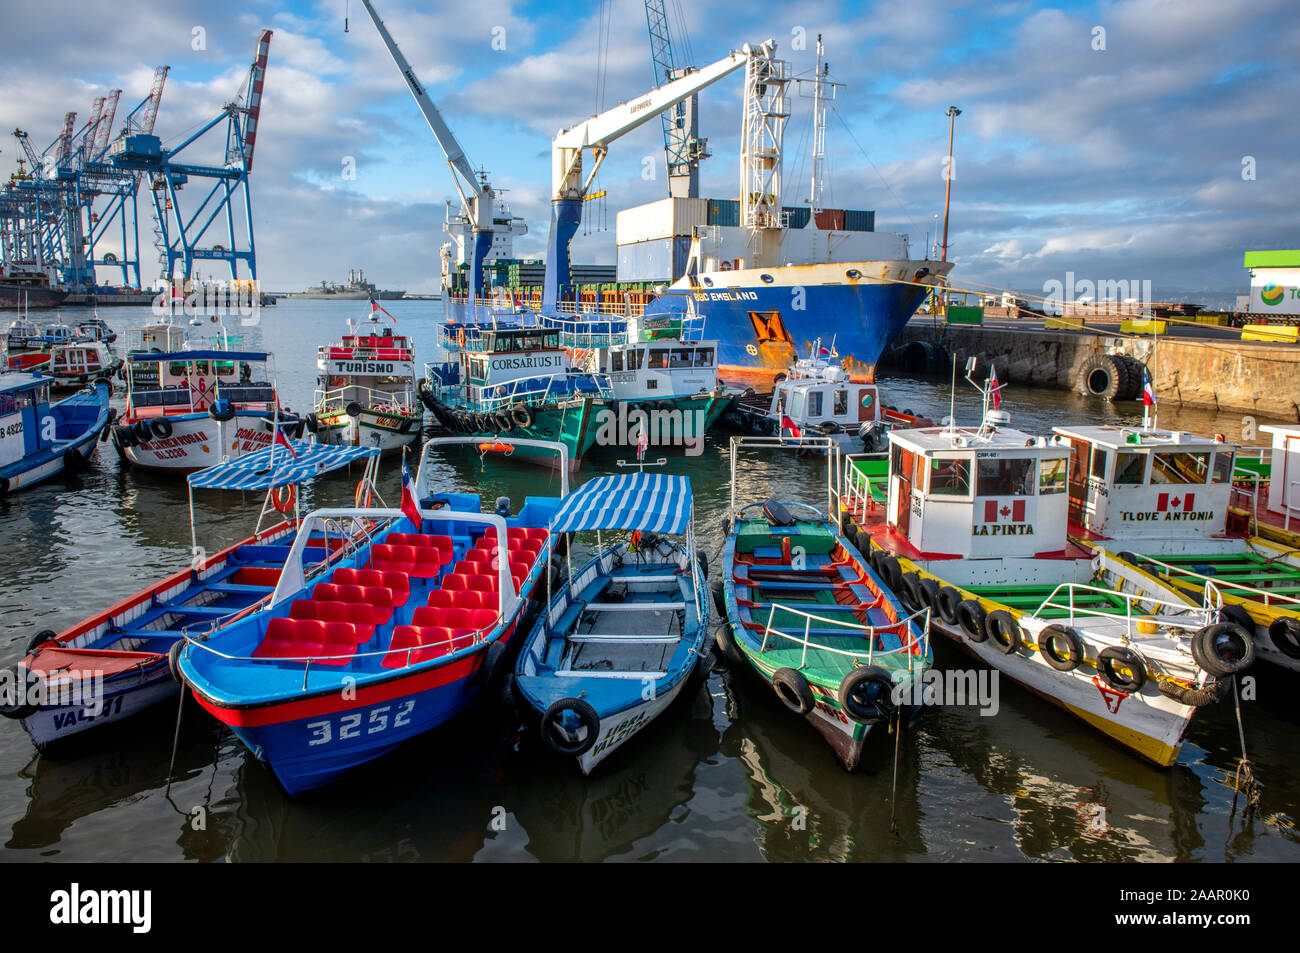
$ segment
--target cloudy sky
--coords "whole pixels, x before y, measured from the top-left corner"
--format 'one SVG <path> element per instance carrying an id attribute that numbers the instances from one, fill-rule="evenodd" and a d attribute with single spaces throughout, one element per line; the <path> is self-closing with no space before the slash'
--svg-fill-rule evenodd
<path id="1" fill-rule="evenodd" d="M 1293 112 L 1300 97 L 1300 7 L 1295 0 L 1137 0 L 1047 3 L 946 0 L 796 0 L 743 4 L 718 0 L 669 0 L 678 56 L 703 66 L 744 43 L 773 38 L 796 74 L 812 73 L 816 34 L 823 34 L 834 80 L 844 83 L 828 121 L 829 206 L 876 209 L 878 229 L 907 233 L 919 251 L 942 209 L 949 104 L 959 105 L 950 243 L 955 279 L 1029 291 L 1073 271 L 1080 279 L 1151 279 L 1156 290 L 1246 291 L 1243 250 L 1297 247 L 1293 200 L 1300 188 L 1300 131 Z M 361 267 L 382 287 L 435 291 L 444 203 L 455 195 L 445 161 L 358 0 L 169 0 L 9 4 L 0 41 L 0 127 L 26 129 L 40 148 L 55 137 L 68 110 L 88 116 L 92 99 L 117 86 L 124 89 L 118 117 L 147 94 L 154 66 L 171 66 L 156 131 L 172 146 L 240 93 L 260 28 L 274 30 L 252 184 L 260 276 L 265 288 L 290 290 Z M 642 1 L 376 0 L 377 8 L 476 165 L 485 167 L 531 230 L 515 247 L 521 257 L 541 257 L 549 218 L 550 139 L 558 129 L 644 91 L 653 83 Z M 615 144 L 599 178 L 609 205 L 590 204 L 587 216 L 609 226 L 575 241 L 575 259 L 612 262 L 615 211 L 666 195 L 659 125 L 651 122 Z M 702 125 L 714 156 L 703 166 L 704 195 L 733 198 L 738 191 L 739 75 L 702 93 Z M 806 195 L 810 122 L 806 100 L 796 98 L 786 137 L 786 205 Z M 217 160 L 224 144 L 216 135 L 186 151 L 193 162 Z M 17 145 L 8 135 L 0 143 L 0 171 L 14 169 Z M 659 159 L 659 181 L 642 179 L 642 158 Z M 153 239 L 143 204 L 142 243 Z"/>

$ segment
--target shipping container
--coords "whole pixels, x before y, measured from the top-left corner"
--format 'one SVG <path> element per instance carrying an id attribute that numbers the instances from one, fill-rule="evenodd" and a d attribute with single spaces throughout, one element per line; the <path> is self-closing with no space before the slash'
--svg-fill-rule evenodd
<path id="1" fill-rule="evenodd" d="M 655 283 L 671 282 L 685 273 L 686 263 L 689 256 L 691 241 L 689 237 L 680 237 L 619 245 L 618 252 L 617 281 L 622 282 L 645 282 L 649 286 Z"/>
<path id="2" fill-rule="evenodd" d="M 708 199 L 707 224 L 730 227 L 738 227 L 740 223 L 740 205 L 739 200 L 718 199 Z"/>
<path id="3" fill-rule="evenodd" d="M 845 212 L 841 209 L 824 209 L 817 212 L 816 217 L 817 228 L 824 230 L 845 230 Z"/>
<path id="4" fill-rule="evenodd" d="M 698 198 L 669 198 L 618 212 L 616 220 L 616 241 L 619 245 L 691 235 L 695 227 L 706 224 L 707 214 L 707 200 Z"/>
<path id="5" fill-rule="evenodd" d="M 784 207 L 782 211 L 786 214 L 789 229 L 790 228 L 800 229 L 806 227 L 810 218 L 811 213 L 809 207 Z"/>

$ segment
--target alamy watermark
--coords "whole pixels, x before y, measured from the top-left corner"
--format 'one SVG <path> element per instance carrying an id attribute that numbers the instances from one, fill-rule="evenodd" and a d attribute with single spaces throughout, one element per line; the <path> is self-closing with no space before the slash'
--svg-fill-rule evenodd
<path id="1" fill-rule="evenodd" d="M 909 683 L 899 683 L 894 686 L 891 698 L 895 706 L 909 705 L 918 707 L 961 706 L 976 706 L 982 718 L 995 716 L 1000 709 L 999 672 L 994 669 L 946 670 L 929 669 L 920 678 Z"/>
<path id="2" fill-rule="evenodd" d="M 706 413 L 704 409 L 660 408 L 645 410 L 639 408 L 630 410 L 627 402 L 620 402 L 616 411 L 603 407 L 596 411 L 597 431 L 595 441 L 599 446 L 637 446 L 643 432 L 647 446 L 682 446 L 687 456 L 699 456 L 703 451 Z"/>
<path id="3" fill-rule="evenodd" d="M 1098 305 L 1123 305 L 1133 308 L 1149 308 L 1152 302 L 1152 284 L 1150 279 L 1077 279 L 1073 271 L 1066 273 L 1064 282 L 1057 279 L 1049 279 L 1043 284 L 1044 304 L 1049 311 L 1060 311 L 1067 307 L 1075 308 L 1080 307 L 1092 308 Z"/>
<path id="4" fill-rule="evenodd" d="M 155 295 L 151 306 L 153 314 L 158 317 L 198 316 L 211 317 L 238 316 L 242 326 L 254 326 L 260 323 L 260 317 L 262 296 L 256 279 L 223 281 L 219 280 L 191 283 L 188 291 L 165 280 Z"/>

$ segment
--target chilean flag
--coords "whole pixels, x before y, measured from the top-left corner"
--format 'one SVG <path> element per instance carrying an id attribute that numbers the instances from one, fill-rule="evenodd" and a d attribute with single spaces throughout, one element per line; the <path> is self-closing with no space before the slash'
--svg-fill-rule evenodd
<path id="1" fill-rule="evenodd" d="M 292 447 L 290 442 L 285 435 L 283 430 L 277 425 L 275 429 L 273 444 L 283 445 L 288 451 L 293 459 L 297 459 L 296 453 Z"/>
<path id="2" fill-rule="evenodd" d="M 1149 407 L 1155 406 L 1157 401 L 1154 386 L 1144 367 L 1143 374 L 1143 392 L 1142 397 L 1144 406 Z"/>
<path id="3" fill-rule="evenodd" d="M 792 420 L 788 416 L 783 414 L 781 421 L 781 428 L 782 432 L 788 429 L 794 438 L 801 438 L 801 433 L 799 429 Z"/>
<path id="4" fill-rule="evenodd" d="M 376 312 L 381 312 L 387 316 L 396 324 L 396 319 L 388 312 L 384 309 L 372 298 L 370 300 L 371 312 L 372 314 Z"/>
<path id="5" fill-rule="evenodd" d="M 421 531 L 422 519 L 417 503 L 413 494 L 414 486 L 414 480 L 411 475 L 404 459 L 402 465 L 402 491 L 400 507 L 401 511 L 413 524 L 417 533 Z"/>
<path id="6" fill-rule="evenodd" d="M 648 438 L 647 427 L 643 424 L 639 429 L 639 433 L 636 448 L 638 461 L 643 460 L 648 447 Z"/>
<path id="7" fill-rule="evenodd" d="M 1000 392 L 1003 385 L 999 384 L 995 365 L 991 367 L 988 381 L 990 390 L 993 409 L 996 410 L 1000 408 L 1001 399 Z"/>

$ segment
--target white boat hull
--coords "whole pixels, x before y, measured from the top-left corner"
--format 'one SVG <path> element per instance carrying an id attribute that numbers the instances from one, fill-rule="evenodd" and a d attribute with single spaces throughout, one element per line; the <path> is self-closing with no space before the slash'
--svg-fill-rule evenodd
<path id="1" fill-rule="evenodd" d="M 187 473 L 264 449 L 271 444 L 272 434 L 265 424 L 267 417 L 237 415 L 229 421 L 217 421 L 207 415 L 169 419 L 173 432 L 166 438 L 154 438 L 122 448 L 124 455 L 132 465 L 155 470 Z"/>

